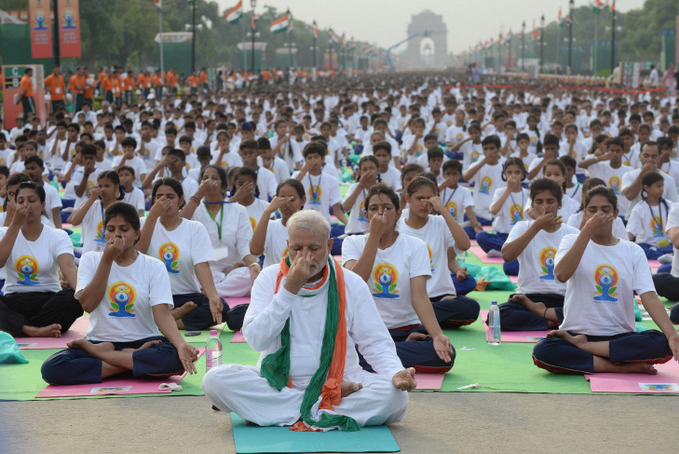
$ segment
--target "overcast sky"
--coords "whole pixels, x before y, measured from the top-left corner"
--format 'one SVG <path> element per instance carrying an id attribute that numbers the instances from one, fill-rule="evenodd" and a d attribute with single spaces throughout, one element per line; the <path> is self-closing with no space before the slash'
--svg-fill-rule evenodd
<path id="1" fill-rule="evenodd" d="M 547 22 L 556 20 L 560 5 L 565 17 L 568 7 L 568 0 L 428 0 L 424 1 L 404 0 L 257 0 L 257 11 L 262 13 L 265 5 L 272 5 L 282 12 L 289 7 L 294 17 L 310 23 L 315 19 L 321 28 L 332 28 L 340 34 L 345 31 L 347 36 L 377 44 L 385 48 L 407 38 L 407 28 L 412 16 L 428 9 L 443 16 L 448 32 L 447 39 L 449 52 L 459 53 L 481 41 L 485 41 L 492 37 L 496 38 L 501 30 L 506 32 L 510 27 L 515 34 L 520 31 L 522 21 L 526 20 L 526 29 L 531 30 L 534 19 L 538 27 L 540 16 L 544 13 Z M 641 8 L 645 0 L 616 0 L 616 10 L 621 11 Z M 236 4 L 238 0 L 217 0 L 222 12 Z M 245 14 L 250 14 L 250 0 L 243 0 Z M 575 0 L 575 7 L 589 4 L 589 0 Z"/>

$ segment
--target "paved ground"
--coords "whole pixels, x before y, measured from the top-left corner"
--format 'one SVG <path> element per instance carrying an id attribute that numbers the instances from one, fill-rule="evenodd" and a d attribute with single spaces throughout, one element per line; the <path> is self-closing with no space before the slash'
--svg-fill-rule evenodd
<path id="1" fill-rule="evenodd" d="M 675 396 L 601 396 L 481 393 L 412 393 L 408 411 L 402 422 L 391 426 L 391 430 L 404 453 L 427 453 L 484 452 L 503 453 L 539 452 L 560 453 L 636 452 L 663 453 L 677 452 L 679 402 Z M 101 453 L 235 453 L 229 417 L 225 414 L 212 411 L 204 397 L 165 397 L 161 398 L 131 398 L 32 402 L 0 402 L 0 454 L 47 453 L 54 454 Z"/>

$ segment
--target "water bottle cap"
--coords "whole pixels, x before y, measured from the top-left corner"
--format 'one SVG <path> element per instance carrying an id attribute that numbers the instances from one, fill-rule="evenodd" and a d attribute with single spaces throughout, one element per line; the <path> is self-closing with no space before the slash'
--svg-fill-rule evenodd
<path id="1" fill-rule="evenodd" d="M 497 301 L 492 301 L 492 305 L 497 305 Z"/>
<path id="2" fill-rule="evenodd" d="M 210 336 L 217 336 L 217 332 L 218 334 L 217 330 L 210 330 Z"/>

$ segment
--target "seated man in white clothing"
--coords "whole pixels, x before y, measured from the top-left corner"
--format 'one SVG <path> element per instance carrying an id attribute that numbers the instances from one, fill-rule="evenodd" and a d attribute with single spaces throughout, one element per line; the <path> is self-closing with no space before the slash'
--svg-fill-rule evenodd
<path id="1" fill-rule="evenodd" d="M 265 268 L 254 283 L 250 304 L 242 328 L 244 337 L 254 350 L 262 352 L 258 366 L 227 365 L 211 369 L 203 380 L 204 392 L 213 405 L 224 411 L 233 411 L 246 420 L 262 426 L 294 426 L 294 430 L 327 430 L 340 428 L 345 431 L 357 430 L 364 425 L 379 425 L 401 421 L 409 400 L 406 392 L 415 388 L 414 369 L 404 369 L 396 353 L 395 346 L 374 304 L 368 287 L 358 275 L 341 267 L 329 256 L 332 246 L 329 223 L 316 211 L 306 210 L 294 214 L 287 222 L 289 255 L 276 265 Z M 367 373 L 359 364 L 356 346 L 377 373 Z"/>

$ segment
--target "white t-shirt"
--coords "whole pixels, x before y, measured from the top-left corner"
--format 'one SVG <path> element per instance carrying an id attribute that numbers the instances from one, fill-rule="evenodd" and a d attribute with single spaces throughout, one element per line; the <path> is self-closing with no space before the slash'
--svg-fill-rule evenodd
<path id="1" fill-rule="evenodd" d="M 36 241 L 28 241 L 20 230 L 5 265 L 6 281 L 2 291 L 6 294 L 33 292 L 57 292 L 62 291 L 58 274 L 58 257 L 65 254 L 73 256 L 73 247 L 66 231 L 54 229 L 43 224 L 42 232 Z M 4 227 L 0 229 L 0 241 L 5 235 L 8 228 Z"/>
<path id="2" fill-rule="evenodd" d="M 263 162 L 260 156 L 257 158 L 260 169 L 265 169 L 271 171 L 274 176 L 277 185 L 286 179 L 290 178 L 290 172 L 286 163 L 284 160 L 278 157 L 274 157 L 269 168 L 263 167 Z"/>
<path id="3" fill-rule="evenodd" d="M 55 208 L 61 208 L 63 205 L 58 190 L 48 183 L 44 182 L 42 184 L 46 196 L 45 203 L 45 213 L 50 220 L 54 223 L 54 218 L 52 210 Z"/>
<path id="4" fill-rule="evenodd" d="M 326 220 L 330 220 L 329 213 L 330 208 L 336 204 L 341 202 L 342 200 L 339 188 L 339 181 L 330 174 L 326 172 L 322 172 L 317 177 L 307 173 L 301 181 L 305 189 L 305 192 L 307 197 L 304 209 L 310 209 L 318 212 L 326 218 Z M 300 172 L 295 172 L 291 178 L 295 178 Z"/>
<path id="5" fill-rule="evenodd" d="M 597 336 L 612 336 L 635 331 L 634 303 L 636 304 L 633 292 L 642 295 L 647 292 L 656 292 L 646 257 L 640 246 L 628 241 L 619 241 L 615 246 L 603 246 L 590 241 L 573 276 L 568 280 L 564 305 L 564 319 L 560 329 L 581 334 Z M 563 238 L 556 256 L 557 265 L 574 243 L 578 235 L 570 234 Z"/>
<path id="6" fill-rule="evenodd" d="M 457 126 L 453 124 L 446 129 L 445 136 L 445 142 L 454 144 L 459 143 L 466 138 L 467 135 L 465 126 Z"/>
<path id="7" fill-rule="evenodd" d="M 190 197 L 194 195 L 198 188 L 199 184 L 196 180 L 187 177 L 183 177 L 180 181 L 184 194 L 184 200 L 187 201 Z"/>
<path id="8" fill-rule="evenodd" d="M 566 291 L 566 285 L 556 281 L 553 272 L 555 264 L 554 260 L 559 246 L 564 236 L 568 234 L 579 234 L 578 229 L 562 224 L 556 232 L 547 232 L 541 229 L 518 256 L 519 265 L 518 286 L 516 293 L 522 294 L 541 293 L 548 293 L 564 295 Z M 510 232 L 505 244 L 513 241 L 526 232 L 534 221 L 528 220 L 516 223 Z"/>
<path id="9" fill-rule="evenodd" d="M 456 295 L 456 290 L 449 271 L 447 253 L 448 249 L 455 246 L 455 242 L 446 222 L 442 216 L 434 215 L 430 215 L 427 222 L 421 229 L 415 229 L 408 226 L 405 221 L 406 217 L 401 217 L 398 223 L 398 231 L 402 234 L 420 239 L 426 244 L 429 257 L 430 269 L 432 277 L 427 282 L 427 291 L 430 298 L 433 298 L 445 295 Z"/>
<path id="10" fill-rule="evenodd" d="M 417 140 L 416 151 L 412 154 L 407 153 L 413 145 L 415 141 L 415 135 L 410 135 L 403 138 L 403 147 L 406 153 L 406 163 L 413 163 L 417 162 L 420 157 L 426 153 L 426 150 L 424 144 L 424 139 L 425 138 L 421 137 Z"/>
<path id="11" fill-rule="evenodd" d="M 458 185 L 458 188 L 453 189 L 446 187 L 440 194 L 440 198 L 445 206 L 458 223 L 463 223 L 466 208 L 470 206 L 474 208 L 474 203 L 470 189 Z"/>
<path id="12" fill-rule="evenodd" d="M 499 161 L 496 165 L 483 165 L 474 176 L 469 183 L 474 183 L 473 199 L 475 208 L 476 215 L 488 220 L 492 220 L 493 216 L 490 212 L 490 207 L 492 203 L 492 195 L 498 185 L 502 184 L 502 175 L 503 165 Z"/>
<path id="13" fill-rule="evenodd" d="M 135 188 L 129 193 L 125 192 L 123 200 L 124 201 L 134 206 L 138 210 L 145 210 L 145 198 L 143 190 L 139 188 Z"/>
<path id="14" fill-rule="evenodd" d="M 164 265 L 169 276 L 173 295 L 178 295 L 201 292 L 201 288 L 195 273 L 195 265 L 207 262 L 214 262 L 214 255 L 206 228 L 199 222 L 183 219 L 178 227 L 171 231 L 166 230 L 160 221 L 156 223 L 148 250 L 147 255 L 159 259 Z"/>
<path id="15" fill-rule="evenodd" d="M 265 258 L 263 266 L 265 268 L 268 266 L 278 264 L 283 256 L 287 254 L 288 248 L 287 244 L 288 234 L 286 227 L 282 223 L 281 219 L 276 219 L 268 223 L 264 248 L 264 252 Z"/>
<path id="16" fill-rule="evenodd" d="M 88 175 L 87 186 L 81 197 L 77 197 L 75 190 L 81 183 L 84 176 L 84 166 L 78 165 L 72 170 L 71 179 L 66 186 L 63 199 L 77 199 L 81 202 L 80 204 L 84 203 L 88 196 L 89 190 L 97 186 L 97 180 L 99 173 L 103 171 L 103 170 L 95 166 L 94 171 Z M 68 172 L 72 165 L 72 162 L 68 162 L 65 167 L 64 174 Z"/>
<path id="17" fill-rule="evenodd" d="M 512 192 L 507 198 L 497 214 L 493 222 L 493 227 L 495 232 L 508 234 L 514 225 L 523 219 L 524 210 L 530 201 L 530 191 L 522 187 L 520 192 Z M 494 191 L 491 205 L 501 198 L 506 189 L 506 185 L 498 188 Z"/>
<path id="18" fill-rule="evenodd" d="M 81 242 L 83 249 L 83 254 L 92 251 L 103 252 L 106 243 L 103 222 L 105 211 L 100 200 L 96 200 L 92 205 L 85 215 L 81 224 L 82 226 L 82 237 Z"/>
<path id="19" fill-rule="evenodd" d="M 254 231 L 264 212 L 268 205 L 266 201 L 259 199 L 255 199 L 253 203 L 249 206 L 245 206 L 253 232 Z"/>
<path id="20" fill-rule="evenodd" d="M 573 146 L 573 157 L 577 164 L 582 161 L 585 156 L 587 151 L 584 145 L 580 142 L 576 141 Z M 570 149 L 570 145 L 566 141 L 560 144 L 558 156 L 560 157 L 564 156 L 568 156 Z M 585 169 L 576 166 L 576 174 L 585 174 Z"/>
<path id="21" fill-rule="evenodd" d="M 394 244 L 386 249 L 378 248 L 368 284 L 379 313 L 388 329 L 392 329 L 421 323 L 413 307 L 410 280 L 415 277 L 422 276 L 431 277 L 430 263 L 428 259 L 427 246 L 421 240 L 406 235 L 400 234 Z M 343 263 L 359 258 L 367 241 L 367 235 L 348 236 L 343 242 L 342 253 Z"/>
<path id="22" fill-rule="evenodd" d="M 459 152 L 463 152 L 463 172 L 466 172 L 472 165 L 476 163 L 480 160 L 483 155 L 483 149 L 481 141 L 477 144 L 473 143 L 473 140 L 465 143 L 460 147 Z"/>
<path id="23" fill-rule="evenodd" d="M 231 151 L 223 155 L 221 160 L 218 164 L 216 161 L 219 156 L 220 151 L 216 149 L 213 153 L 211 164 L 216 164 L 222 167 L 227 170 L 231 167 L 240 167 L 243 165 L 242 160 L 239 154 L 235 152 Z"/>
<path id="24" fill-rule="evenodd" d="M 568 197 L 569 197 L 579 205 L 581 204 L 582 202 L 582 187 L 581 185 L 576 183 L 572 188 L 566 188 L 565 193 Z"/>
<path id="25" fill-rule="evenodd" d="M 227 202 L 222 205 L 222 209 L 213 219 L 203 203 L 194 211 L 193 220 L 201 223 L 206 229 L 210 239 L 210 243 L 213 250 L 226 248 L 228 253 L 225 257 L 209 264 L 213 273 L 222 272 L 227 268 L 232 266 L 237 262 L 242 261 L 244 257 L 250 254 L 249 245 L 253 231 L 246 208 L 236 203 Z M 221 224 L 221 237 L 220 231 Z"/>
<path id="26" fill-rule="evenodd" d="M 654 246 L 662 246 L 659 242 L 669 241 L 665 233 L 665 227 L 668 221 L 670 211 L 674 204 L 670 201 L 660 202 L 658 206 L 651 206 L 645 199 L 633 208 L 626 227 L 627 232 L 632 234 L 636 239 L 636 243 L 645 243 Z"/>
<path id="27" fill-rule="evenodd" d="M 275 197 L 277 187 L 277 183 L 273 173 L 268 170 L 263 168 L 259 168 L 257 172 L 257 187 L 259 190 L 259 194 L 258 198 L 268 203 L 271 200 Z"/>
<path id="28" fill-rule="evenodd" d="M 364 187 L 361 187 L 358 196 L 349 211 L 348 222 L 345 229 L 345 233 L 353 234 L 366 233 L 369 229 L 369 224 L 365 217 L 365 198 L 368 192 Z M 360 183 L 353 183 L 349 188 L 343 201 L 344 202 L 354 192 L 357 187 L 361 186 Z"/>
<path id="29" fill-rule="evenodd" d="M 147 172 L 153 169 L 156 162 L 156 158 L 158 151 L 163 149 L 158 142 L 152 139 L 152 140 L 148 142 L 140 141 L 138 150 L 137 151 L 138 157 L 143 160 L 146 166 Z"/>
<path id="30" fill-rule="evenodd" d="M 662 172 L 657 172 L 664 178 L 664 184 L 663 199 L 676 203 L 679 202 L 679 197 L 676 190 L 676 182 L 671 176 L 666 173 L 661 171 Z M 622 178 L 622 186 L 621 191 L 627 187 L 632 185 L 641 172 L 641 168 L 632 170 L 624 174 Z M 642 200 L 641 191 L 635 196 L 635 198 L 630 201 L 624 197 L 627 202 L 624 211 L 619 205 L 620 214 L 625 213 L 625 217 L 627 218 L 631 215 L 633 208 Z"/>
<path id="31" fill-rule="evenodd" d="M 146 165 L 143 160 L 136 156 L 135 156 L 130 160 L 126 160 L 124 165 L 133 168 L 135 173 L 135 179 L 133 183 L 135 187 L 141 188 L 142 183 L 141 176 L 147 174 L 148 172 Z M 120 164 L 122 160 L 123 155 L 118 155 L 113 160 L 112 167 L 117 168 Z"/>
<path id="32" fill-rule="evenodd" d="M 171 310 L 174 306 L 168 276 L 163 264 L 156 259 L 139 253 L 133 264 L 123 267 L 113 262 L 107 281 L 105 294 L 98 306 L 90 314 L 90 326 L 87 331 L 87 338 L 94 341 L 132 342 L 159 335 L 159 331 L 154 319 L 152 307 L 161 304 L 167 304 Z M 90 283 L 101 261 L 103 252 L 90 252 L 82 256 L 79 265 L 76 297 Z"/>
<path id="33" fill-rule="evenodd" d="M 389 186 L 397 192 L 402 190 L 401 173 L 393 166 L 393 160 L 391 160 L 388 169 L 384 173 L 380 173 L 379 176 L 381 182 Z"/>

